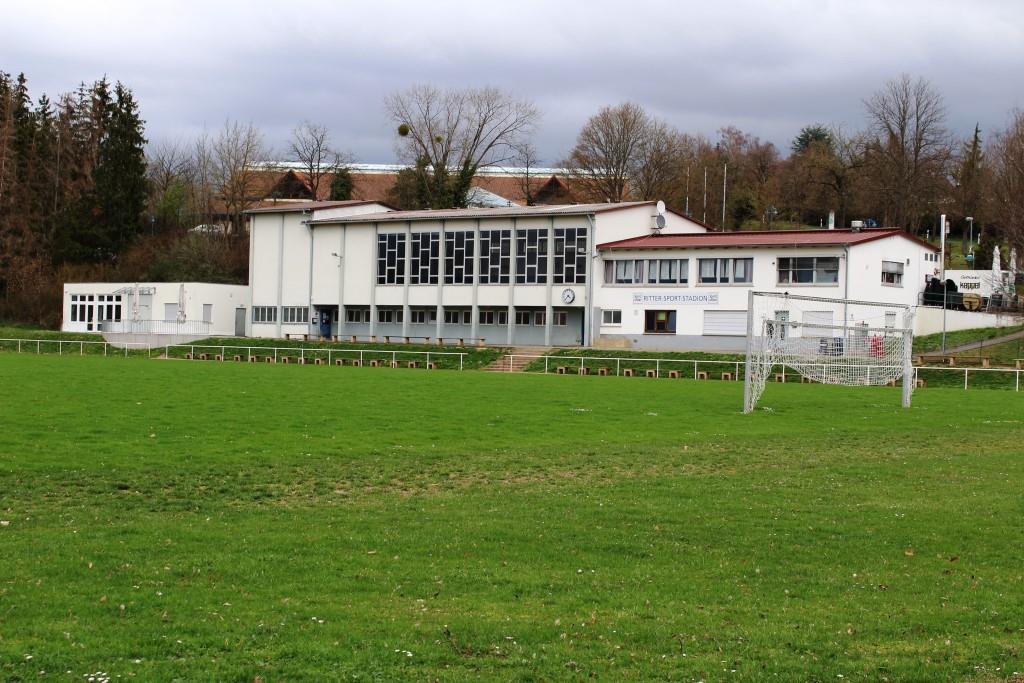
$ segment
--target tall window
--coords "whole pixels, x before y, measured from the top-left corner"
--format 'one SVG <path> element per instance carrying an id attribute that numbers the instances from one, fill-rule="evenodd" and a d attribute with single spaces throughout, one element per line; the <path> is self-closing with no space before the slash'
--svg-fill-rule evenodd
<path id="1" fill-rule="evenodd" d="M 547 282 L 547 266 L 548 250 L 547 245 L 548 229 L 527 229 L 516 231 L 516 284 L 543 284 Z"/>
<path id="2" fill-rule="evenodd" d="M 405 259 L 406 237 L 404 233 L 387 233 L 378 235 L 377 256 L 377 284 L 404 284 L 405 278 Z"/>
<path id="3" fill-rule="evenodd" d="M 577 228 L 556 228 L 554 234 L 554 245 L 553 282 L 557 284 L 582 284 L 586 283 L 587 257 L 587 230 L 584 226 Z"/>
<path id="4" fill-rule="evenodd" d="M 446 232 L 445 237 L 445 273 L 444 280 L 445 284 L 472 284 L 474 268 L 474 236 L 472 231 L 461 231 L 457 232 Z"/>
<path id="5" fill-rule="evenodd" d="M 439 254 L 439 232 L 420 232 L 411 234 L 411 245 L 410 284 L 437 284 L 438 280 Z"/>
<path id="6" fill-rule="evenodd" d="M 722 284 L 744 284 L 752 282 L 752 258 L 709 258 L 705 259 L 698 259 L 699 275 L 699 282 L 703 284 L 713 283 Z"/>
<path id="7" fill-rule="evenodd" d="M 882 277 L 881 281 L 883 285 L 898 286 L 902 286 L 902 282 L 904 270 L 904 265 L 902 262 L 882 261 Z"/>
<path id="8" fill-rule="evenodd" d="M 480 284 L 508 284 L 510 276 L 511 254 L 511 230 L 484 230 L 480 232 L 479 249 L 479 261 L 480 265 L 479 280 Z"/>
<path id="9" fill-rule="evenodd" d="M 403 309 L 399 308 L 377 308 L 377 322 L 383 324 L 399 324 L 403 323 Z"/>
<path id="10" fill-rule="evenodd" d="M 781 257 L 777 259 L 778 279 L 778 284 L 838 284 L 839 257 Z"/>

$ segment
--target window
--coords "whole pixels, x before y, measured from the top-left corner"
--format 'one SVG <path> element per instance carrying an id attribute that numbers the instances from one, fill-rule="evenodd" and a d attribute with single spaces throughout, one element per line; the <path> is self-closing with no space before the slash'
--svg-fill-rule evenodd
<path id="1" fill-rule="evenodd" d="M 508 322 L 508 314 L 506 310 L 502 310 L 497 312 L 497 324 L 503 326 L 507 326 Z"/>
<path id="2" fill-rule="evenodd" d="M 410 312 L 410 323 L 415 324 L 419 324 L 436 323 L 437 319 L 436 309 L 412 309 Z"/>
<path id="3" fill-rule="evenodd" d="M 629 259 L 625 260 L 605 260 L 605 276 L 604 280 L 606 284 L 628 284 L 641 283 L 643 280 L 644 266 L 645 261 L 641 260 L 636 260 Z"/>
<path id="4" fill-rule="evenodd" d="M 474 234 L 470 231 L 460 231 L 445 233 L 445 271 L 444 280 L 445 284 L 472 284 L 474 269 Z"/>
<path id="5" fill-rule="evenodd" d="M 897 314 L 894 312 L 886 312 L 884 319 L 884 324 L 886 328 L 895 328 L 896 324 Z"/>
<path id="6" fill-rule="evenodd" d="M 838 284 L 839 257 L 779 257 L 777 260 L 778 284 Z"/>
<path id="7" fill-rule="evenodd" d="M 277 319 L 277 308 L 270 306 L 254 306 L 252 309 L 252 323 L 276 323 Z"/>
<path id="8" fill-rule="evenodd" d="M 369 308 L 350 308 L 346 308 L 346 322 L 351 323 L 367 324 L 371 321 Z"/>
<path id="9" fill-rule="evenodd" d="M 882 261 L 882 284 L 892 286 L 902 286 L 902 282 L 904 269 L 904 265 L 902 262 Z"/>
<path id="10" fill-rule="evenodd" d="M 533 317 L 533 322 L 534 326 L 545 326 L 546 322 L 546 311 L 535 311 Z"/>
<path id="11" fill-rule="evenodd" d="M 515 283 L 520 284 L 543 284 L 547 282 L 548 229 L 527 229 L 516 231 L 516 276 Z"/>
<path id="12" fill-rule="evenodd" d="M 377 322 L 383 324 L 399 324 L 403 323 L 403 310 L 399 308 L 395 309 L 389 308 L 377 308 Z"/>
<path id="13" fill-rule="evenodd" d="M 484 325 L 494 325 L 495 315 L 495 311 L 490 311 L 480 310 L 479 313 L 479 324 Z"/>
<path id="14" fill-rule="evenodd" d="M 568 325 L 568 311 L 555 311 L 553 315 L 553 325 L 563 327 Z"/>
<path id="15" fill-rule="evenodd" d="M 507 325 L 507 311 L 501 310 L 481 310 L 479 313 L 479 323 L 482 325 Z"/>
<path id="16" fill-rule="evenodd" d="M 471 310 L 444 310 L 444 323 L 451 325 L 471 325 L 472 319 L 472 314 Z"/>
<path id="17" fill-rule="evenodd" d="M 305 307 L 287 306 L 282 308 L 282 323 L 287 324 L 307 324 L 309 321 L 309 309 Z"/>
<path id="18" fill-rule="evenodd" d="M 602 311 L 602 324 L 607 325 L 621 325 L 622 319 L 622 311 L 620 310 L 607 309 Z"/>
<path id="19" fill-rule="evenodd" d="M 688 259 L 650 259 L 646 263 L 647 276 L 646 280 L 647 284 L 688 284 Z"/>
<path id="20" fill-rule="evenodd" d="M 479 249 L 479 283 L 484 284 L 509 284 L 511 258 L 511 230 L 485 230 L 480 232 Z"/>
<path id="21" fill-rule="evenodd" d="M 411 242 L 411 258 L 409 278 L 410 284 L 438 284 L 439 252 L 439 232 L 419 232 L 410 234 Z"/>
<path id="22" fill-rule="evenodd" d="M 586 283 L 587 257 L 587 230 L 584 226 L 579 228 L 557 228 L 554 232 L 554 245 L 553 282 L 557 284 L 582 284 Z"/>
<path id="23" fill-rule="evenodd" d="M 531 324 L 531 312 L 529 311 L 517 310 L 515 313 L 515 324 L 519 326 L 526 326 Z"/>
<path id="24" fill-rule="evenodd" d="M 715 283 L 720 284 L 727 284 L 731 283 L 742 284 L 752 283 L 752 258 L 709 258 L 698 260 L 699 274 L 699 282 L 703 284 Z"/>
<path id="25" fill-rule="evenodd" d="M 404 284 L 405 278 L 405 255 L 406 237 L 404 233 L 378 234 L 377 259 L 377 284 Z"/>
<path id="26" fill-rule="evenodd" d="M 660 310 L 647 310 L 645 313 L 645 333 L 656 334 L 674 334 L 676 327 L 676 315 L 675 311 Z"/>

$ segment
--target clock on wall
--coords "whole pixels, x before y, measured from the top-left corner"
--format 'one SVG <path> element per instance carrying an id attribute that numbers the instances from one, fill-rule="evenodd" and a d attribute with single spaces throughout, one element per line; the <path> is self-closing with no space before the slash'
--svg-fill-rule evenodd
<path id="1" fill-rule="evenodd" d="M 575 292 L 571 288 L 567 288 L 562 291 L 561 295 L 561 299 L 563 303 L 567 304 L 571 304 L 575 299 Z"/>

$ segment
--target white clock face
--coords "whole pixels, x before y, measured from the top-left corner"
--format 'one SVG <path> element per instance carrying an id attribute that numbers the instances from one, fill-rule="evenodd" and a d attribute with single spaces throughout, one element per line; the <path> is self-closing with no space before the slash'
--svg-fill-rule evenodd
<path id="1" fill-rule="evenodd" d="M 561 294 L 561 298 L 564 304 L 568 304 L 572 303 L 575 299 L 575 293 L 572 289 L 566 288 Z"/>

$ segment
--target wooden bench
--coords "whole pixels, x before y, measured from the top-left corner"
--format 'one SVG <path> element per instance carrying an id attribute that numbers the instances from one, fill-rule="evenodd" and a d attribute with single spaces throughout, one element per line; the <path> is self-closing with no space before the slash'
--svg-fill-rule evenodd
<path id="1" fill-rule="evenodd" d="M 303 341 L 308 341 L 309 337 L 309 333 L 286 333 L 285 339 L 289 340 L 293 339 Z"/>
<path id="2" fill-rule="evenodd" d="M 407 336 L 403 338 L 406 344 L 417 343 L 412 340 L 420 340 L 424 344 L 430 344 L 432 338 L 428 336 Z"/>

